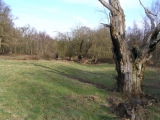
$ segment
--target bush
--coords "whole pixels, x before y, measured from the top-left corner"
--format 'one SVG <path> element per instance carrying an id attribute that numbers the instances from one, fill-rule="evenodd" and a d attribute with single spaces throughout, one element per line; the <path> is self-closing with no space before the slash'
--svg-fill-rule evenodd
<path id="1" fill-rule="evenodd" d="M 52 53 L 46 53 L 43 55 L 43 59 L 48 60 L 54 59 L 54 54 Z"/>

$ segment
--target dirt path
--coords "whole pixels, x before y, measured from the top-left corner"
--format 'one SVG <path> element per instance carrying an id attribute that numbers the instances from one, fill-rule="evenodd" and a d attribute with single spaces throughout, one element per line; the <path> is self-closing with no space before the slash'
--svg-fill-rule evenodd
<path id="1" fill-rule="evenodd" d="M 100 89 L 105 89 L 110 88 L 108 86 L 101 84 L 96 83 L 89 81 L 88 81 L 85 79 L 79 77 L 66 74 L 64 75 L 67 77 L 81 82 L 90 84 Z"/>

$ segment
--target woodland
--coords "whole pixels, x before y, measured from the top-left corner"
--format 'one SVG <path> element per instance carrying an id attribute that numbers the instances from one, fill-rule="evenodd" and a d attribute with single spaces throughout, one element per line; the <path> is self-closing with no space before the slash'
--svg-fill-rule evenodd
<path id="1" fill-rule="evenodd" d="M 110 34 L 110 30 L 102 25 L 101 25 L 96 29 L 92 29 L 85 26 L 78 25 L 72 27 L 71 32 L 61 33 L 62 32 L 57 32 L 57 34 L 54 38 L 52 37 L 44 31 L 39 31 L 29 25 L 25 25 L 24 27 L 16 27 L 13 21 L 16 19 L 16 16 L 13 16 L 10 7 L 2 0 L 0 0 L 0 54 L 16 54 L 33 55 L 35 59 L 43 58 L 46 59 L 54 59 L 56 54 L 58 53 L 58 57 L 61 59 L 65 59 L 70 60 L 76 57 L 80 54 L 85 58 L 89 58 L 90 59 L 95 58 L 100 60 L 101 58 L 104 62 L 104 57 L 107 61 L 107 59 L 113 59 L 112 48 L 112 44 Z M 150 21 L 146 15 L 144 14 L 142 18 L 143 29 L 139 27 L 137 22 L 135 20 L 133 23 L 133 28 L 129 27 L 126 30 L 126 36 L 129 41 L 130 46 L 137 44 L 139 47 L 142 43 L 143 38 L 150 29 Z M 152 4 L 150 9 L 154 13 L 158 13 L 158 17 L 154 16 L 156 20 L 156 24 L 160 22 L 159 13 L 159 2 L 158 0 Z M 152 60 L 156 62 L 159 61 L 160 57 L 160 50 L 159 44 L 158 44 L 153 54 Z M 103 13 L 99 12 L 101 13 L 99 14 L 105 14 Z"/>

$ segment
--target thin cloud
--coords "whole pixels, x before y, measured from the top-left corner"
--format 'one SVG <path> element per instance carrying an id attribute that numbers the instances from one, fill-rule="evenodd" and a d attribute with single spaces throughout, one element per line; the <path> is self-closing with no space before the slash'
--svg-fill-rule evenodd
<path id="1" fill-rule="evenodd" d="M 79 16 L 77 16 L 74 18 L 84 25 L 87 26 L 87 20 Z"/>
<path id="2" fill-rule="evenodd" d="M 16 23 L 17 27 L 22 27 L 28 24 L 32 27 L 36 28 L 39 31 L 45 31 L 50 35 L 53 37 L 57 34 L 55 31 L 65 32 L 70 31 L 72 25 L 73 28 L 74 24 L 75 23 L 70 22 L 72 23 L 69 22 L 65 23 L 67 22 L 63 22 L 57 19 L 58 20 L 54 19 L 54 21 L 52 17 L 52 19 L 42 18 L 35 16 L 28 15 L 24 14 L 20 14 L 22 15 L 19 15 L 19 19 L 15 20 L 14 22 Z"/>

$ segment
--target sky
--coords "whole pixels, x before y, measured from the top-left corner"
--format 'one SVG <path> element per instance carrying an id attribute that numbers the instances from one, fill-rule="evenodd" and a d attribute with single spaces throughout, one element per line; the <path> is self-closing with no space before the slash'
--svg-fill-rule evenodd
<path id="1" fill-rule="evenodd" d="M 102 6 L 98 0 L 4 0 L 5 3 L 10 6 L 10 7 L 12 11 L 12 15 L 16 18 L 17 16 L 17 18 L 14 22 L 16 27 L 22 27 L 28 25 L 35 28 L 39 31 L 44 31 L 53 37 L 55 36 L 57 31 L 62 32 L 68 32 L 77 26 L 85 26 L 89 27 L 93 29 L 97 28 L 100 24 L 101 23 L 108 23 L 108 20 L 106 15 L 102 12 L 100 11 L 104 11 L 104 7 Z M 145 14 L 143 9 L 139 3 L 139 0 L 120 0 L 120 4 L 121 4 L 125 14 L 126 18 L 126 26 L 132 26 L 133 22 L 134 21 L 139 22 L 137 23 L 141 24 L 142 16 Z M 144 6 L 149 7 L 151 6 L 152 0 L 141 0 L 144 5 Z"/>

